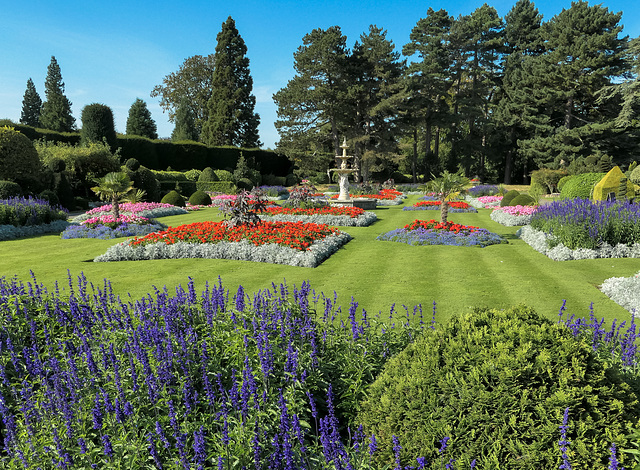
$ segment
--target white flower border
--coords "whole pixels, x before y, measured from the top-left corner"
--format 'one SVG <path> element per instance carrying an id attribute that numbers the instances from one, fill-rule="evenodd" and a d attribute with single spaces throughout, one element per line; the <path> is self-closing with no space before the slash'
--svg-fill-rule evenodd
<path id="1" fill-rule="evenodd" d="M 272 215 L 260 214 L 261 219 L 268 221 L 297 222 L 324 224 L 334 226 L 354 226 L 361 227 L 368 226 L 377 220 L 377 215 L 372 212 L 366 211 L 363 215 L 353 218 L 349 216 L 323 215 L 302 215 L 282 214 Z"/>
<path id="2" fill-rule="evenodd" d="M 640 271 L 633 277 L 626 278 L 622 277 L 614 277 L 606 279 L 601 286 L 601 291 L 612 300 L 627 310 L 636 317 L 640 317 Z"/>
<path id="3" fill-rule="evenodd" d="M 275 244 L 256 245 L 246 240 L 237 242 L 197 243 L 180 242 L 169 245 L 161 242 L 143 246 L 131 247 L 126 241 L 110 247 L 106 253 L 95 258 L 94 262 L 126 261 L 160 259 L 198 258 L 239 260 L 315 268 L 353 238 L 345 231 L 314 242 L 306 252 Z"/>
<path id="4" fill-rule="evenodd" d="M 640 244 L 634 244 L 630 246 L 625 244 L 619 244 L 615 246 L 604 244 L 600 249 L 589 249 L 581 248 L 573 250 L 567 247 L 561 243 L 553 248 L 549 248 L 548 244 L 548 240 L 554 240 L 553 236 L 544 232 L 535 229 L 527 225 L 517 231 L 516 235 L 537 251 L 556 261 L 561 261 L 585 259 L 610 258 L 640 258 Z"/>

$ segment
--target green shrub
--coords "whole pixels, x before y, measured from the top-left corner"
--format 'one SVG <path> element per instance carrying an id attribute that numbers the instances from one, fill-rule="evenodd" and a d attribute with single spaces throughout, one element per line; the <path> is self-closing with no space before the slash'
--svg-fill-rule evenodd
<path id="1" fill-rule="evenodd" d="M 38 196 L 39 199 L 47 201 L 51 206 L 58 205 L 60 205 L 60 201 L 56 193 L 52 190 L 47 189 L 47 190 L 42 191 Z"/>
<path id="2" fill-rule="evenodd" d="M 75 204 L 73 192 L 68 178 L 65 172 L 55 173 L 52 176 L 52 185 L 51 189 L 55 192 L 60 205 L 70 210 L 74 208 Z"/>
<path id="3" fill-rule="evenodd" d="M 126 168 L 134 172 L 140 167 L 140 163 L 137 159 L 133 158 L 130 158 L 126 160 L 125 165 Z"/>
<path id="4" fill-rule="evenodd" d="M 113 112 L 109 107 L 103 104 L 95 103 L 84 106 L 81 115 L 82 124 L 81 135 L 81 140 L 84 145 L 95 142 L 100 143 L 105 139 L 111 149 L 116 150 L 117 144 Z"/>
<path id="5" fill-rule="evenodd" d="M 12 197 L 19 196 L 22 194 L 22 189 L 19 184 L 12 181 L 0 180 L 0 199 L 4 199 Z"/>
<path id="6" fill-rule="evenodd" d="M 297 185 L 300 181 L 299 178 L 295 175 L 291 173 L 286 176 L 286 182 L 285 186 L 290 187 Z"/>
<path id="7" fill-rule="evenodd" d="M 146 192 L 146 200 L 152 202 L 160 202 L 160 186 L 153 172 L 144 166 L 139 166 L 139 168 L 130 175 L 132 181 L 135 188 L 142 190 Z"/>
<path id="8" fill-rule="evenodd" d="M 510 190 L 504 195 L 502 201 L 501 199 L 500 206 L 502 207 L 507 206 L 510 204 L 511 200 L 520 195 L 520 193 L 516 190 Z"/>
<path id="9" fill-rule="evenodd" d="M 197 169 L 193 169 L 189 170 L 184 173 L 186 178 L 190 181 L 194 181 L 194 182 L 198 181 L 202 171 Z"/>
<path id="10" fill-rule="evenodd" d="M 579 198 L 587 199 L 591 198 L 592 192 L 594 187 L 605 175 L 605 173 L 585 173 L 583 174 L 575 175 L 567 181 L 562 188 L 560 195 L 562 199 Z"/>
<path id="11" fill-rule="evenodd" d="M 632 171 L 629 178 L 630 181 L 635 184 L 640 184 L 640 166 L 636 166 Z"/>
<path id="12" fill-rule="evenodd" d="M 310 175 L 308 179 L 309 179 L 312 184 L 317 185 L 327 184 L 330 183 L 329 176 L 326 172 L 317 172 L 314 174 Z"/>
<path id="13" fill-rule="evenodd" d="M 285 176 L 276 176 L 272 174 L 267 174 L 262 176 L 262 184 L 268 186 L 286 186 L 287 181 Z"/>
<path id="14" fill-rule="evenodd" d="M 47 165 L 49 170 L 54 173 L 60 173 L 66 170 L 66 164 L 64 160 L 62 158 L 58 157 L 54 157 L 49 160 L 49 161 Z"/>
<path id="15" fill-rule="evenodd" d="M 509 202 L 509 206 L 515 206 L 519 205 L 524 206 L 535 205 L 537 202 L 533 197 L 527 194 L 520 194 L 514 198 Z"/>
<path id="16" fill-rule="evenodd" d="M 188 202 L 192 205 L 201 205 L 208 206 L 212 204 L 211 198 L 206 192 L 198 190 L 191 195 Z"/>
<path id="17" fill-rule="evenodd" d="M 378 439 L 382 463 L 393 463 L 392 435 L 397 436 L 402 446 L 402 465 L 410 465 L 409 456 L 423 455 L 431 463 L 438 459 L 438 442 L 445 436 L 451 438 L 446 457 L 456 459 L 456 468 L 468 468 L 472 458 L 484 463 L 483 468 L 526 469 L 555 469 L 561 461 L 558 447 L 559 429 L 565 408 L 569 408 L 567 440 L 571 442 L 568 453 L 573 468 L 606 469 L 609 445 L 613 442 L 623 449 L 629 429 L 637 425 L 640 409 L 637 396 L 629 385 L 621 380 L 621 371 L 609 361 L 599 358 L 589 341 L 574 338 L 570 329 L 545 318 L 527 307 L 513 307 L 505 310 L 477 309 L 472 313 L 453 317 L 445 326 L 423 335 L 387 363 L 384 370 L 368 390 L 356 420 L 363 425 L 367 435 L 374 433 Z"/>
<path id="18" fill-rule="evenodd" d="M 6 180 L 18 183 L 23 189 L 33 191 L 41 189 L 44 173 L 44 169 L 32 142 L 23 134 L 10 127 L 0 127 L 0 180 Z"/>
<path id="19" fill-rule="evenodd" d="M 562 177 L 567 176 L 567 170 L 556 170 L 545 168 L 541 168 L 543 169 L 536 170 L 531 173 L 531 185 L 538 184 L 545 188 L 546 193 L 552 193 L 557 191 L 557 186 L 559 181 Z"/>
<path id="20" fill-rule="evenodd" d="M 85 211 L 89 209 L 89 199 L 88 199 L 84 197 L 75 197 L 74 200 L 74 204 L 75 208 L 82 210 L 86 210 Z"/>
<path id="21" fill-rule="evenodd" d="M 198 181 L 196 184 L 197 191 L 198 190 L 209 192 L 221 193 L 228 194 L 234 194 L 238 191 L 236 185 L 232 182 L 228 181 L 224 181 L 204 182 Z"/>
<path id="22" fill-rule="evenodd" d="M 563 177 L 559 180 L 557 185 L 558 191 L 561 191 L 567 181 L 568 181 L 575 175 L 568 175 Z"/>
<path id="23" fill-rule="evenodd" d="M 393 179 L 395 184 L 408 184 L 412 182 L 411 178 L 398 171 L 394 171 L 390 176 L 391 179 Z"/>
<path id="24" fill-rule="evenodd" d="M 185 203 L 184 199 L 177 191 L 173 190 L 168 193 L 162 198 L 161 202 L 164 203 L 169 204 L 180 207 L 185 207 Z"/>
<path id="25" fill-rule="evenodd" d="M 210 167 L 206 167 L 200 174 L 197 181 L 206 182 L 220 181 L 220 179 L 214 170 Z"/>
<path id="26" fill-rule="evenodd" d="M 230 171 L 224 170 L 214 170 L 215 175 L 218 177 L 218 181 L 228 181 L 233 182 L 234 180 L 233 175 Z"/>
<path id="27" fill-rule="evenodd" d="M 236 182 L 236 186 L 240 189 L 243 189 L 250 190 L 255 186 L 254 182 L 247 178 L 241 178 Z"/>

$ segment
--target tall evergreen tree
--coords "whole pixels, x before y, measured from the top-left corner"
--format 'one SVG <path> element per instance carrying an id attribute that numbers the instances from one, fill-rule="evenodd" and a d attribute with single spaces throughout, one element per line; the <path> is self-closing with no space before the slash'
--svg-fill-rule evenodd
<path id="1" fill-rule="evenodd" d="M 61 132 L 68 132 L 73 130 L 75 126 L 75 120 L 71 113 L 71 103 L 64 94 L 65 86 L 62 80 L 61 71 L 59 65 L 53 55 L 49 64 L 45 81 L 45 101 L 42 106 L 40 117 L 40 122 L 43 128 Z"/>
<path id="2" fill-rule="evenodd" d="M 82 125 L 81 134 L 81 140 L 84 145 L 94 142 L 102 143 L 105 140 L 112 150 L 115 150 L 117 143 L 113 112 L 108 106 L 98 103 L 92 103 L 84 107 L 81 114 Z"/>
<path id="3" fill-rule="evenodd" d="M 170 139 L 175 142 L 179 141 L 189 140 L 198 141 L 198 135 L 195 124 L 195 120 L 190 107 L 186 99 L 183 98 L 179 105 L 175 114 L 175 126 Z"/>
<path id="4" fill-rule="evenodd" d="M 255 111 L 256 97 L 252 94 L 253 82 L 249 68 L 249 60 L 246 56 L 247 48 L 235 25 L 235 21 L 229 16 L 217 37 L 217 43 L 215 55 L 215 67 L 212 79 L 212 94 L 208 104 L 209 118 L 203 125 L 201 141 L 209 145 L 230 145 L 248 148 L 260 146 L 258 131 L 259 116 Z"/>
<path id="5" fill-rule="evenodd" d="M 137 97 L 136 99 L 129 109 L 128 118 L 126 124 L 126 135 L 136 135 L 146 137 L 150 139 L 157 139 L 157 127 L 146 104 L 147 103 Z"/>
<path id="6" fill-rule="evenodd" d="M 26 90 L 23 98 L 20 122 L 23 124 L 35 127 L 39 127 L 40 123 L 40 114 L 42 105 L 42 101 L 36 90 L 33 80 L 30 77 L 27 82 Z"/>
<path id="7" fill-rule="evenodd" d="M 277 108 L 278 120 L 274 123 L 281 138 L 277 145 L 278 149 L 290 158 L 303 171 L 324 171 L 335 155 L 340 153 L 341 135 L 346 129 L 345 124 L 349 111 L 345 105 L 349 84 L 346 38 L 337 25 L 326 29 L 316 29 L 303 37 L 303 43 L 294 54 L 294 67 L 296 74 L 286 85 L 273 96 Z"/>

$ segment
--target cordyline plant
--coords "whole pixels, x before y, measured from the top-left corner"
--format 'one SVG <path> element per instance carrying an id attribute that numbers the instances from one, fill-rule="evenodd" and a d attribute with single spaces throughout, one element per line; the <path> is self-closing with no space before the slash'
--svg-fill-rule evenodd
<path id="1" fill-rule="evenodd" d="M 445 170 L 440 177 L 436 178 L 432 173 L 432 180 L 426 183 L 423 189 L 426 192 L 433 192 L 439 194 L 441 198 L 441 222 L 446 223 L 448 219 L 448 212 L 449 204 L 448 199 L 456 193 L 461 193 L 469 183 L 469 179 L 464 176 L 461 172 L 455 173 L 450 173 Z"/>
<path id="2" fill-rule="evenodd" d="M 112 172 L 100 178 L 95 179 L 97 186 L 90 188 L 103 200 L 111 201 L 113 214 L 116 221 L 119 217 L 119 203 L 127 201 L 138 202 L 144 197 L 145 192 L 140 190 L 135 190 L 133 183 L 129 178 L 127 174 L 123 172 Z"/>
<path id="3" fill-rule="evenodd" d="M 240 225 L 258 225 L 261 221 L 258 214 L 266 209 L 267 201 L 262 190 L 255 190 L 251 192 L 244 190 L 240 191 L 234 200 L 228 199 L 221 205 L 219 209 L 227 219 L 225 222 L 228 226 L 232 227 Z"/>

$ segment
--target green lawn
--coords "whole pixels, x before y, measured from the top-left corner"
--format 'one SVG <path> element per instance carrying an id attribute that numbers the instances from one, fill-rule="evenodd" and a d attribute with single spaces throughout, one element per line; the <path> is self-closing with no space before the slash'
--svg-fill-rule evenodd
<path id="1" fill-rule="evenodd" d="M 628 319 L 630 314 L 600 293 L 597 287 L 604 279 L 615 276 L 630 276 L 640 270 L 640 259 L 610 259 L 555 262 L 538 253 L 513 235 L 519 227 L 503 227 L 489 218 L 490 210 L 482 210 L 477 214 L 450 214 L 450 221 L 487 228 L 508 238 L 509 243 L 481 248 L 436 246 L 414 247 L 399 243 L 376 241 L 376 235 L 402 226 L 416 219 L 438 218 L 440 211 L 402 211 L 402 206 L 376 209 L 379 220 L 368 228 L 343 227 L 354 239 L 316 269 L 238 261 L 193 259 L 103 263 L 94 263 L 90 261 L 120 240 L 62 240 L 55 235 L 0 242 L 0 275 L 28 280 L 32 270 L 40 283 L 51 287 L 56 280 L 66 288 L 67 269 L 76 278 L 82 271 L 91 283 L 101 287 L 104 278 L 109 279 L 116 294 L 137 298 L 151 291 L 154 287 L 171 289 L 193 277 L 199 290 L 207 282 L 216 283 L 219 275 L 225 287 L 233 291 L 241 284 L 249 293 L 286 280 L 290 286 L 309 281 L 313 289 L 332 297 L 335 290 L 345 313 L 352 297 L 372 315 L 381 310 L 386 317 L 392 304 L 396 303 L 396 310 L 422 304 L 425 314 L 430 317 L 433 302 L 437 302 L 437 319 L 441 322 L 451 315 L 476 306 L 504 307 L 522 302 L 551 317 L 555 317 L 565 298 L 569 312 L 581 316 L 589 314 L 589 305 L 593 301 L 596 314 L 610 321 L 614 318 Z M 161 218 L 162 222 L 172 226 L 204 220 L 220 220 L 217 209 L 206 209 L 184 215 Z M 406 204 L 414 203 L 419 196 L 411 196 Z"/>

